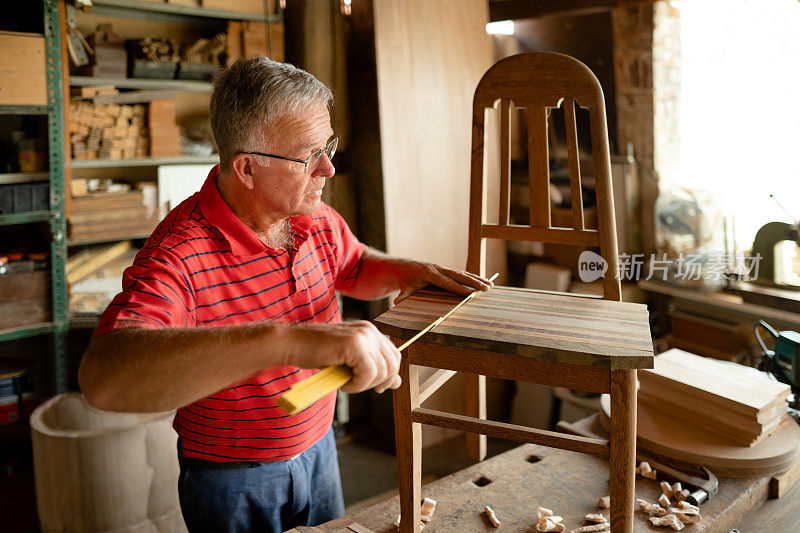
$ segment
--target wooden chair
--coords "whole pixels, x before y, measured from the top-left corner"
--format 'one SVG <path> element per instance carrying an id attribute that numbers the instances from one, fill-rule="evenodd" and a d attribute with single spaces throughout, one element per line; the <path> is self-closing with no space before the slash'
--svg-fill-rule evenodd
<path id="1" fill-rule="evenodd" d="M 617 275 L 617 249 L 609 155 L 603 94 L 598 80 L 586 66 L 571 57 L 553 53 L 531 53 L 505 58 L 486 71 L 474 95 L 468 270 L 485 275 L 485 239 L 516 240 L 598 247 L 609 268 L 603 278 L 603 299 L 501 286 L 479 295 L 404 352 L 401 367 L 402 386 L 394 393 L 394 406 L 402 520 L 400 532 L 419 532 L 420 512 L 421 424 L 467 431 L 470 456 L 481 461 L 486 455 L 486 435 L 598 455 L 610 461 L 611 525 L 614 532 L 633 531 L 636 413 L 636 369 L 653 367 L 653 354 L 646 305 L 621 302 L 620 285 Z M 485 420 L 485 375 L 611 395 L 612 411 L 610 442 Z M 573 219 L 572 228 L 552 228 L 550 210 L 547 117 L 549 108 L 565 108 Z M 426 287 L 375 320 L 379 328 L 398 345 L 460 302 L 460 297 Z M 527 121 L 530 192 L 530 226 L 512 225 L 509 220 L 510 176 L 510 107 L 527 107 Z M 483 207 L 484 187 L 485 110 L 499 103 L 501 167 L 499 223 L 488 223 Z M 598 230 L 587 229 L 583 216 L 574 104 L 589 109 L 597 202 Z M 466 372 L 466 416 L 420 408 L 420 404 L 457 371 Z M 417 364 L 438 369 L 423 385 L 419 384 Z M 531 502 L 533 509 L 548 502 Z"/>

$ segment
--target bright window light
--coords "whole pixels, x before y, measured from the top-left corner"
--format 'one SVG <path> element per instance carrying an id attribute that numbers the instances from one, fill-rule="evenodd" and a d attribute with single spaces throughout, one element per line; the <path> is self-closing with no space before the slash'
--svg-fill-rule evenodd
<path id="1" fill-rule="evenodd" d="M 514 35 L 514 20 L 505 20 L 503 21 L 491 22 L 486 24 L 486 30 L 487 34 L 494 35 Z"/>
<path id="2" fill-rule="evenodd" d="M 758 228 L 770 221 L 793 222 L 769 197 L 772 193 L 796 218 L 800 218 L 800 109 L 796 102 L 800 84 L 800 4 L 797 0 L 693 0 L 673 3 L 680 9 L 681 31 L 680 164 L 674 180 L 678 185 L 711 191 L 726 216 L 735 216 L 737 249 L 748 249 Z"/>

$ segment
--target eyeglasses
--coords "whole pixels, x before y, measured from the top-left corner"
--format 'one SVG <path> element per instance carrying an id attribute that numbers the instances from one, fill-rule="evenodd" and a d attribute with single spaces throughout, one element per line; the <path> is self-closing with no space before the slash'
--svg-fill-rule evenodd
<path id="1" fill-rule="evenodd" d="M 338 145 L 338 137 L 334 137 L 327 145 L 324 149 L 319 149 L 312 152 L 305 160 L 277 155 L 258 152 L 239 152 L 245 154 L 258 155 L 266 157 L 275 158 L 304 164 L 304 175 L 313 172 L 317 167 L 323 152 L 330 160 L 334 155 Z"/>

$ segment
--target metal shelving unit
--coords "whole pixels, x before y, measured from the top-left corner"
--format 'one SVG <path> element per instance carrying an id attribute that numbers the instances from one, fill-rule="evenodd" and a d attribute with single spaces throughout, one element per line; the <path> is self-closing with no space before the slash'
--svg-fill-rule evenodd
<path id="1" fill-rule="evenodd" d="M 31 223 L 45 221 L 49 220 L 51 213 L 48 209 L 44 211 L 35 211 L 18 213 L 4 214 L 0 214 L 0 226 Z"/>
<path id="2" fill-rule="evenodd" d="M 46 53 L 47 105 L 0 105 L 0 115 L 45 115 L 47 122 L 49 161 L 49 173 L 0 173 L 0 183 L 22 183 L 36 181 L 48 181 L 50 190 L 50 204 L 47 210 L 0 215 L 0 226 L 48 222 L 50 227 L 50 259 L 52 316 L 50 321 L 0 329 L 0 343 L 40 335 L 52 334 L 52 389 L 57 394 L 67 391 L 66 353 L 67 311 L 67 291 L 65 275 L 66 244 L 65 240 L 64 191 L 64 144 L 65 138 L 64 119 L 63 80 L 61 54 L 61 41 L 58 0 L 43 0 Z"/>
<path id="3" fill-rule="evenodd" d="M 66 243 L 65 198 L 65 159 L 64 89 L 61 37 L 60 12 L 58 0 L 44 0 L 47 88 L 47 109 L 50 186 L 51 282 L 52 319 L 55 393 L 59 394 L 67 391 L 68 381 L 66 362 L 66 336 L 69 324 L 68 317 L 67 285 L 65 272 L 67 252 Z"/>
<path id="4" fill-rule="evenodd" d="M 39 105 L 0 105 L 0 115 L 6 115 L 10 114 L 43 115 L 47 114 L 47 106 Z"/>

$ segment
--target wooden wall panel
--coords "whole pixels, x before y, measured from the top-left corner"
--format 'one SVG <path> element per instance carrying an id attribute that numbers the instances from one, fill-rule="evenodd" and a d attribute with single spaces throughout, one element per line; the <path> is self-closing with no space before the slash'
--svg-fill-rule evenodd
<path id="1" fill-rule="evenodd" d="M 389 254 L 434 262 L 447 267 L 462 269 L 466 266 L 472 106 L 474 90 L 483 74 L 493 63 L 493 44 L 484 29 L 489 17 L 487 0 L 404 0 L 374 0 L 374 20 L 387 249 Z M 454 412 L 463 412 L 463 381 L 460 376 L 453 379 L 428 401 L 426 407 Z M 424 426 L 424 447 L 456 435 L 452 430 Z M 499 173 L 499 161 L 496 148 L 490 167 Z M 504 267 L 505 257 L 502 245 L 496 255 Z M 497 205 L 497 193 L 490 189 L 489 201 Z M 419 379 L 423 380 L 433 371 L 421 368 Z M 491 409 L 492 395 L 490 390 L 488 401 Z M 499 189 L 499 180 L 494 180 L 495 189 Z"/>
<path id="2" fill-rule="evenodd" d="M 386 218 L 387 251 L 391 254 L 433 261 L 448 267 L 464 268 L 466 261 L 472 95 L 480 78 L 493 62 L 492 42 L 484 30 L 488 17 L 488 3 L 484 0 L 409 0 L 405 1 L 375 0 L 374 7 L 377 72 Z"/>

